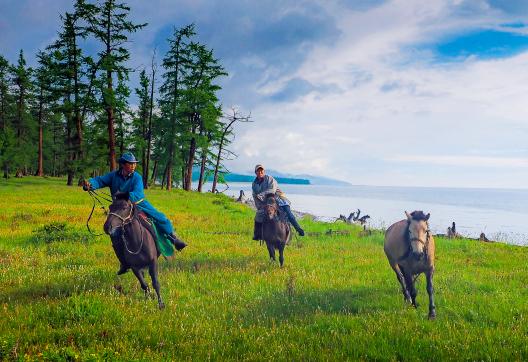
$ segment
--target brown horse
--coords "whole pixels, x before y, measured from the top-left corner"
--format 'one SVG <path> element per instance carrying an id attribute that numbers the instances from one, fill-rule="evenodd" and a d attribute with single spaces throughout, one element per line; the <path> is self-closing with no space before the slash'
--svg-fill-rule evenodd
<path id="1" fill-rule="evenodd" d="M 286 215 L 282 215 L 279 211 L 279 207 L 276 202 L 274 195 L 268 195 L 266 199 L 265 210 L 265 217 L 262 226 L 262 237 L 266 244 L 269 254 L 271 260 L 275 261 L 275 249 L 278 249 L 279 253 L 279 261 L 282 268 L 284 261 L 284 252 L 285 246 L 289 243 L 291 236 L 291 231 L 289 223 L 287 220 Z"/>
<path id="2" fill-rule="evenodd" d="M 144 279 L 143 269 L 148 267 L 153 286 L 157 295 L 159 308 L 163 310 L 164 306 L 160 293 L 160 287 L 158 279 L 158 267 L 157 260 L 160 254 L 156 246 L 154 238 L 149 230 L 143 225 L 139 215 L 139 211 L 135 205 L 128 200 L 128 194 L 116 195 L 116 198 L 109 208 L 109 213 L 106 221 L 104 225 L 104 230 L 111 238 L 113 247 L 117 257 L 124 264 L 130 267 L 140 283 L 146 297 L 150 296 L 150 290 Z"/>
<path id="3" fill-rule="evenodd" d="M 403 296 L 406 301 L 411 303 L 416 308 L 416 296 L 417 294 L 414 283 L 417 276 L 421 273 L 425 273 L 429 298 L 429 318 L 433 320 L 436 316 L 436 309 L 434 301 L 433 276 L 434 272 L 435 246 L 434 239 L 430 232 L 428 222 L 430 214 L 424 215 L 423 211 L 415 211 L 409 214 L 405 211 L 407 219 L 396 222 L 388 228 L 385 234 L 384 250 L 390 264 L 396 275 L 398 280 L 402 287 Z"/>

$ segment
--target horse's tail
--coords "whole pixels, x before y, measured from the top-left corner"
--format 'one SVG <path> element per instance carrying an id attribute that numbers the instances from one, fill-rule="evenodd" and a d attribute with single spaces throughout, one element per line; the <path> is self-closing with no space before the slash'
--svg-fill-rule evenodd
<path id="1" fill-rule="evenodd" d="M 286 223 L 286 235 L 287 233 L 286 237 L 285 244 L 288 245 L 291 239 L 292 234 L 291 229 L 291 227 L 289 223 Z"/>

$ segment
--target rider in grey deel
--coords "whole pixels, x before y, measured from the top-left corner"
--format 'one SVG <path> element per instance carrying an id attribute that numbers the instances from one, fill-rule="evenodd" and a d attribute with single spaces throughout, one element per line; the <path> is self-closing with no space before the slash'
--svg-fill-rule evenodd
<path id="1" fill-rule="evenodd" d="M 298 223 L 290 208 L 290 202 L 278 188 L 277 181 L 270 175 L 266 175 L 263 165 L 257 164 L 255 167 L 255 171 L 256 177 L 252 184 L 252 189 L 253 197 L 257 211 L 254 224 L 254 233 L 253 240 L 260 240 L 262 237 L 262 224 L 264 220 L 264 208 L 265 204 L 264 202 L 266 195 L 271 194 L 275 195 L 275 198 L 279 207 L 287 216 L 289 221 L 301 237 L 305 235 L 303 230 Z"/>

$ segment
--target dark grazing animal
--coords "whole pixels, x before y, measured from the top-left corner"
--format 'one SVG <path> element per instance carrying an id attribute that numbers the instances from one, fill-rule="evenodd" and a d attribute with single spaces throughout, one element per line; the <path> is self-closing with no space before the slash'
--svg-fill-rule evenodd
<path id="1" fill-rule="evenodd" d="M 362 225 L 366 224 L 368 219 L 370 219 L 370 216 L 369 215 L 365 215 L 363 216 L 356 221 L 358 222 Z"/>
<path id="2" fill-rule="evenodd" d="M 275 249 L 278 249 L 279 253 L 279 261 L 282 268 L 284 261 L 284 251 L 286 244 L 288 244 L 291 237 L 291 231 L 289 223 L 287 220 L 286 215 L 281 215 L 274 195 L 269 195 L 266 197 L 265 212 L 265 217 L 262 226 L 262 237 L 266 244 L 269 254 L 271 260 L 275 261 Z"/>
<path id="3" fill-rule="evenodd" d="M 431 214 L 424 215 L 423 211 L 413 211 L 410 215 L 405 211 L 407 219 L 396 222 L 388 228 L 385 234 L 384 250 L 390 265 L 396 274 L 398 280 L 401 285 L 405 301 L 410 302 L 416 308 L 416 297 L 417 293 L 414 285 L 415 279 L 421 272 L 426 274 L 427 291 L 429 296 L 429 318 L 433 320 L 436 316 L 436 309 L 434 301 L 433 275 L 435 269 L 434 265 L 435 255 L 435 244 L 434 239 L 429 229 L 428 221 Z"/>
<path id="4" fill-rule="evenodd" d="M 106 221 L 104 227 L 105 232 L 110 236 L 114 250 L 118 259 L 131 268 L 134 274 L 138 279 L 146 297 L 150 296 L 150 290 L 144 279 L 143 269 L 148 267 L 153 286 L 157 295 L 159 308 L 163 310 L 164 306 L 160 293 L 160 287 L 158 279 L 158 265 L 157 260 L 160 254 L 158 250 L 153 236 L 149 230 L 143 225 L 139 215 L 139 211 L 135 205 L 128 200 L 128 193 L 116 194 L 116 198 L 109 208 L 109 213 Z"/>

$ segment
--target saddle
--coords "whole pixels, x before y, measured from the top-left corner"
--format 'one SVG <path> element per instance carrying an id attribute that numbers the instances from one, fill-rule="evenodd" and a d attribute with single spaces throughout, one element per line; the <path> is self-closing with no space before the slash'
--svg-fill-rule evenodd
<path id="1" fill-rule="evenodd" d="M 152 223 L 148 217 L 144 212 L 139 211 L 138 214 L 138 218 L 143 226 L 149 231 L 155 241 L 157 241 L 157 235 L 153 225 L 152 224 Z"/>
<path id="2" fill-rule="evenodd" d="M 279 221 L 284 222 L 288 224 L 289 224 L 289 221 L 286 212 L 284 211 L 279 207 L 276 209 L 278 209 L 277 216 Z"/>

